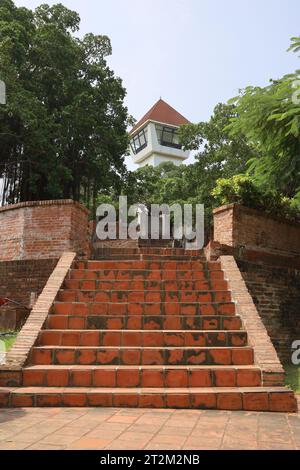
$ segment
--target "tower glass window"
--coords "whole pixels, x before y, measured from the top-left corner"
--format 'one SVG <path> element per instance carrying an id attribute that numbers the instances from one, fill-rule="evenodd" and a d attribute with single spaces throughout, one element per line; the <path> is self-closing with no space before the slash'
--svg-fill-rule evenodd
<path id="1" fill-rule="evenodd" d="M 143 150 L 147 145 L 148 144 L 147 133 L 146 127 L 133 137 L 130 143 L 133 153 L 136 154 Z"/>
<path id="2" fill-rule="evenodd" d="M 159 144 L 163 146 L 173 147 L 181 150 L 182 146 L 179 141 L 179 137 L 178 128 L 174 128 L 162 125 L 157 124 L 156 127 L 157 136 Z"/>

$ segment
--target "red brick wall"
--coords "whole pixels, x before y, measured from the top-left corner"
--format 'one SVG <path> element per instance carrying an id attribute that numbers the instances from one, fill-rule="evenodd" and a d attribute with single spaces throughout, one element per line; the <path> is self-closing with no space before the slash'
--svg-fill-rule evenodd
<path id="1" fill-rule="evenodd" d="M 243 260 L 238 260 L 237 263 L 262 320 L 282 362 L 289 363 L 291 358 L 291 345 L 294 340 L 300 340 L 300 273 L 298 270 L 251 263 Z"/>
<path id="2" fill-rule="evenodd" d="M 280 386 L 284 385 L 284 372 L 277 353 L 259 312 L 253 301 L 251 294 L 242 273 L 237 264 L 233 256 L 229 255 L 222 255 L 220 258 L 221 266 L 231 292 L 232 299 L 236 304 L 236 311 L 240 316 L 244 325 L 245 330 L 247 331 L 249 344 L 254 348 L 255 364 L 259 365 L 262 371 L 263 381 L 263 385 L 268 386 Z"/>
<path id="3" fill-rule="evenodd" d="M 231 254 L 235 257 L 244 279 L 262 320 L 282 361 L 289 362 L 291 357 L 291 347 L 293 340 L 300 340 L 300 225 L 290 223 L 272 218 L 261 212 L 237 205 L 228 205 L 214 210 L 214 241 L 206 248 L 206 255 L 214 259 L 223 254 Z"/>
<path id="4" fill-rule="evenodd" d="M 0 262 L 0 297 L 6 297 L 24 304 L 28 307 L 30 300 L 30 294 L 33 292 L 39 295 L 46 283 L 50 275 L 56 266 L 58 259 L 44 259 L 40 260 L 30 260 L 14 261 Z"/>
<path id="5" fill-rule="evenodd" d="M 228 205 L 228 209 L 224 209 L 225 206 L 214 210 L 214 216 L 213 220 L 214 226 L 214 235 L 213 240 L 227 246 L 234 246 L 235 243 L 233 235 L 233 229 L 234 231 L 233 222 L 233 207 L 229 206 Z"/>
<path id="6" fill-rule="evenodd" d="M 31 294 L 39 295 L 42 291 L 50 275 L 53 271 L 57 263 L 57 259 L 43 260 L 28 260 L 0 262 L 0 297 L 4 297 L 20 303 L 28 307 L 30 306 Z M 21 325 L 28 314 L 27 309 L 17 307 L 12 304 L 9 304 L 0 308 L 0 331 L 12 330 Z"/>
<path id="7" fill-rule="evenodd" d="M 236 247 L 240 245 L 253 250 L 260 250 L 270 253 L 286 255 L 300 255 L 300 225 L 289 223 L 272 218 L 261 212 L 238 205 L 228 205 L 214 210 L 214 241 L 219 242 L 225 245 Z"/>
<path id="8" fill-rule="evenodd" d="M 74 251 L 83 256 L 89 256 L 90 243 L 89 238 L 88 210 L 78 203 L 70 200 L 59 200 L 55 201 L 29 202 L 7 206 L 0 208 L 0 261 L 18 260 L 27 259 L 41 259 L 58 258 L 65 251 Z"/>

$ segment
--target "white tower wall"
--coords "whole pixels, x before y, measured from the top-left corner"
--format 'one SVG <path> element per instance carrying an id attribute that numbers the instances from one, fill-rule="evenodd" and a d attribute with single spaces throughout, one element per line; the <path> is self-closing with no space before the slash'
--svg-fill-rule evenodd
<path id="1" fill-rule="evenodd" d="M 134 163 L 138 164 L 141 168 L 146 165 L 150 165 L 155 167 L 164 162 L 171 162 L 176 165 L 180 165 L 189 157 L 190 153 L 189 151 L 183 151 L 182 149 L 174 148 L 170 146 L 162 145 L 159 143 L 156 129 L 156 124 L 162 125 L 174 129 L 178 129 L 178 127 L 158 122 L 151 121 L 135 131 L 132 137 L 136 135 L 143 129 L 145 129 L 147 137 L 147 146 L 137 153 L 135 154 L 131 147 L 130 152 Z"/>

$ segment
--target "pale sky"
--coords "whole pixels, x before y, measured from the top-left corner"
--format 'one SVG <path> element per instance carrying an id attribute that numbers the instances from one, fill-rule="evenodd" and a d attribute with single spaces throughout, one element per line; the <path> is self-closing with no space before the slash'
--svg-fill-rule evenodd
<path id="1" fill-rule="evenodd" d="M 270 78 L 277 78 L 300 67 L 300 63 L 295 54 L 285 52 L 292 36 L 300 36 L 300 0 L 116 0 L 66 0 L 45 2 L 38 0 L 15 0 L 16 5 L 34 8 L 42 3 L 54 4 L 61 3 L 79 13 L 81 18 L 81 26 L 80 35 L 89 32 L 108 35 L 111 39 L 113 50 L 109 63 L 117 75 L 121 77 L 127 92 L 126 104 L 131 114 L 138 120 L 161 97 L 191 121 L 196 122 L 208 119 L 217 103 L 226 101 L 237 94 L 239 89 L 249 85 L 265 86 Z M 131 169 L 136 167 L 127 160 L 128 165 Z"/>

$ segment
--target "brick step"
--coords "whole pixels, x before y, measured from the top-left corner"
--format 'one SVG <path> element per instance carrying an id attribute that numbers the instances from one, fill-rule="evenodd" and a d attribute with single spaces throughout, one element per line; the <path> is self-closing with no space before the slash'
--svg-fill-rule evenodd
<path id="1" fill-rule="evenodd" d="M 201 257 L 205 258 L 202 250 L 186 250 L 183 248 L 173 248 L 167 245 L 163 246 L 160 242 L 159 246 L 152 246 L 148 245 L 127 247 L 105 247 L 100 245 L 104 242 L 93 242 L 93 248 L 100 251 L 104 254 L 113 254 L 123 256 L 121 255 L 138 254 L 144 253 L 149 254 L 159 254 L 184 255 L 196 257 Z"/>
<path id="2" fill-rule="evenodd" d="M 116 329 L 143 330 L 166 330 L 170 329 L 175 330 L 240 330 L 242 327 L 242 322 L 239 316 L 172 316 L 164 317 L 159 315 L 150 317 L 138 315 L 124 316 L 90 315 L 85 317 L 81 316 L 51 315 L 47 318 L 46 329 L 73 329 L 71 330 L 82 329 L 90 330 L 97 329 L 108 329 L 112 330 Z"/>
<path id="3" fill-rule="evenodd" d="M 128 331 L 116 330 L 95 330 L 91 331 L 85 330 L 41 330 L 38 339 L 38 345 L 43 346 L 107 346 L 150 347 L 176 347 L 180 346 L 191 347 L 209 347 L 207 346 L 225 347 L 229 346 L 236 347 L 246 346 L 248 340 L 246 331 L 206 331 L 200 330 L 192 331 L 176 331 L 170 330 L 158 331 L 126 330 Z"/>
<path id="4" fill-rule="evenodd" d="M 263 387 L 235 388 L 184 388 L 180 389 L 160 388 L 149 389 L 145 388 L 100 388 L 96 389 L 86 388 L 38 387 L 23 387 L 14 389 L 8 388 L 0 390 L 0 407 L 40 407 L 61 406 L 82 407 L 86 406 L 121 407 L 201 409 L 235 410 L 256 411 L 287 412 L 297 412 L 296 400 L 293 392 L 281 387 L 269 388 Z"/>
<path id="5" fill-rule="evenodd" d="M 219 261 L 206 262 L 200 261 L 182 261 L 178 262 L 174 261 L 155 261 L 155 262 L 139 260 L 124 260 L 126 261 L 118 260 L 96 260 L 92 261 L 76 261 L 71 269 L 74 271 L 95 271 L 97 272 L 107 270 L 114 271 L 118 270 L 127 271 L 197 271 L 221 271 L 221 265 Z"/>
<path id="6" fill-rule="evenodd" d="M 108 302 L 87 302 L 83 303 L 77 302 L 55 302 L 52 307 L 52 314 L 63 315 L 75 315 L 79 316 L 96 315 L 115 315 L 119 316 L 124 315 L 143 315 L 147 316 L 160 315 L 185 315 L 189 316 L 198 315 L 218 315 L 235 316 L 235 304 L 232 302 L 209 303 L 189 302 L 182 303 L 176 302 L 135 302 L 126 303 Z"/>
<path id="7" fill-rule="evenodd" d="M 138 246 L 141 247 L 145 246 L 152 247 L 161 246 L 165 247 L 167 246 L 173 249 L 183 249 L 181 248 L 172 248 L 172 246 L 173 240 L 155 239 L 140 239 L 142 238 L 138 239 Z M 197 250 L 197 252 L 201 252 L 204 250 Z"/>
<path id="8" fill-rule="evenodd" d="M 112 247 L 106 248 L 100 245 L 104 242 L 94 242 L 93 248 L 100 251 L 104 254 L 111 255 L 134 255 L 138 254 L 161 255 L 185 255 L 191 257 L 202 258 L 206 261 L 205 257 L 202 250 L 186 250 L 183 248 L 172 248 L 171 246 L 167 246 L 169 242 L 165 243 L 161 240 L 156 240 L 155 246 L 151 246 L 153 242 L 151 239 L 151 245 L 147 244 L 147 239 L 146 242 L 141 245 L 133 247 L 119 248 L 114 248 Z"/>
<path id="9" fill-rule="evenodd" d="M 103 246 L 103 242 L 99 242 L 95 241 L 97 242 L 93 242 L 93 248 L 98 251 L 100 251 L 104 254 L 113 254 L 121 256 L 124 255 L 145 253 L 150 254 L 160 254 L 183 255 L 206 258 L 202 250 L 186 250 L 183 248 L 173 248 L 169 245 L 164 246 L 161 244 L 154 246 L 148 245 L 146 244 L 142 246 L 137 245 L 129 247 L 107 247 Z"/>
<path id="10" fill-rule="evenodd" d="M 231 302 L 231 293 L 228 291 L 213 291 L 181 290 L 169 290 L 165 291 L 159 290 L 152 291 L 136 290 L 101 290 L 69 290 L 60 290 L 57 297 L 57 301 L 64 302 L 126 302 L 195 302 L 205 303 L 210 302 Z"/>
<path id="11" fill-rule="evenodd" d="M 189 256 L 185 254 L 181 255 L 177 255 L 157 254 L 149 254 L 145 253 L 140 255 L 140 259 L 142 260 L 165 261 L 165 260 L 170 261 L 179 261 L 190 262 L 194 262 L 195 258 L 199 262 L 205 263 L 207 260 L 203 257 L 199 257 Z"/>
<path id="12" fill-rule="evenodd" d="M 135 276 L 129 276 L 125 273 L 124 278 L 119 273 L 115 279 L 114 272 L 110 272 L 103 272 L 103 276 L 100 280 L 89 278 L 86 279 L 82 278 L 74 279 L 71 274 L 71 279 L 66 279 L 63 284 L 64 289 L 77 290 L 110 290 L 112 286 L 116 290 L 126 290 L 127 286 L 132 286 L 136 290 L 143 290 L 147 289 L 152 290 L 177 290 L 177 285 L 184 291 L 186 286 L 187 290 L 209 291 L 225 291 L 229 288 L 226 280 L 203 279 L 199 280 L 195 279 L 179 279 L 178 276 L 173 279 L 159 279 L 155 278 L 155 272 L 150 273 L 146 280 L 142 274 L 138 274 Z M 195 276 L 195 273 L 191 273 Z"/>
<path id="13" fill-rule="evenodd" d="M 103 250 L 103 248 L 93 248 L 93 256 L 91 261 L 106 260 L 130 260 L 137 259 L 144 260 L 146 256 L 154 260 L 169 260 L 200 261 L 206 264 L 207 260 L 204 255 L 199 255 L 198 253 L 192 254 L 188 251 L 178 251 L 175 253 L 168 249 L 161 249 L 157 248 L 155 249 L 143 248 L 126 250 L 126 252 L 120 253 L 113 250 Z"/>
<path id="14" fill-rule="evenodd" d="M 139 247 L 139 249 L 140 254 L 147 254 L 152 255 L 150 254 L 156 255 L 154 254 L 163 255 L 177 255 L 184 256 L 188 258 L 195 258 L 200 259 L 206 262 L 207 260 L 203 252 L 203 250 L 186 250 L 182 248 L 160 247 L 155 247 L 157 248 L 143 246 Z"/>
<path id="15" fill-rule="evenodd" d="M 207 260 L 203 252 L 204 251 L 190 250 L 186 250 L 182 248 L 164 248 L 162 247 L 158 248 L 140 247 L 138 251 L 142 254 L 155 255 L 167 255 L 184 256 L 187 258 L 195 258 L 199 260 L 203 260 L 203 262 L 206 262 Z"/>
<path id="16" fill-rule="evenodd" d="M 190 261 L 185 259 L 181 261 L 175 261 L 161 260 L 157 261 L 145 260 L 120 261 L 100 260 L 79 261 L 75 262 L 75 269 L 86 269 L 99 271 L 100 270 L 129 270 L 133 269 L 138 270 L 198 270 L 206 269 L 213 270 L 220 270 L 222 265 L 218 262 L 208 262 L 201 260 L 196 260 Z"/>
<path id="17" fill-rule="evenodd" d="M 74 269 L 70 270 L 70 278 L 83 280 L 87 279 L 92 280 L 102 279 L 109 275 L 111 280 L 121 280 L 125 275 L 128 280 L 132 279 L 135 280 L 137 276 L 139 280 L 190 280 L 194 281 L 205 280 L 224 280 L 222 269 L 210 269 L 212 270 L 198 268 L 196 269 L 184 269 L 180 270 L 172 269 L 123 269 L 118 269 Z M 153 278 L 149 277 L 152 273 Z"/>
<path id="18" fill-rule="evenodd" d="M 33 365 L 51 365 L 49 364 L 66 365 L 78 364 L 87 365 L 108 365 L 112 364 L 117 365 L 252 365 L 254 362 L 253 349 L 250 347 L 164 347 L 128 347 L 113 346 L 91 347 L 51 346 L 37 346 L 32 349 L 30 357 L 29 363 Z"/>
<path id="19" fill-rule="evenodd" d="M 145 246 L 153 247 L 160 246 L 164 246 L 162 247 L 169 246 L 173 249 L 172 246 L 173 240 L 155 239 L 140 239 L 142 238 L 138 239 L 138 246 L 142 247 Z M 197 250 L 197 252 L 201 252 L 204 250 Z M 179 248 L 174 248 L 177 249 Z"/>
<path id="20" fill-rule="evenodd" d="M 170 388 L 192 387 L 259 387 L 262 383 L 261 370 L 255 366 L 239 367 L 217 366 L 206 366 L 201 367 L 197 366 L 167 366 L 93 366 L 31 366 L 23 370 L 23 386 L 76 387 L 140 387 L 149 388 L 162 387 Z"/>
<path id="21" fill-rule="evenodd" d="M 203 288 L 203 281 L 166 280 L 152 280 L 103 280 L 95 280 L 95 290 L 120 291 L 163 291 L 161 292 L 170 291 L 197 291 L 212 294 L 220 294 L 223 292 L 228 292 L 228 289 L 217 289 Z M 78 290 L 89 291 L 89 289 L 82 289 L 79 284 L 75 284 L 78 286 L 76 289 L 68 288 L 68 290 L 74 291 Z M 207 281 L 205 281 L 205 286 L 207 286 Z M 83 282 L 86 279 L 82 279 Z"/>
<path id="22" fill-rule="evenodd" d="M 103 254 L 101 250 L 93 250 L 93 260 L 100 261 L 104 260 L 107 261 L 143 261 L 147 260 L 156 261 L 193 261 L 196 257 L 189 256 L 185 255 L 151 254 L 131 254 L 127 255 L 123 254 L 124 255 Z M 202 262 L 206 262 L 205 258 L 196 258 Z"/>

